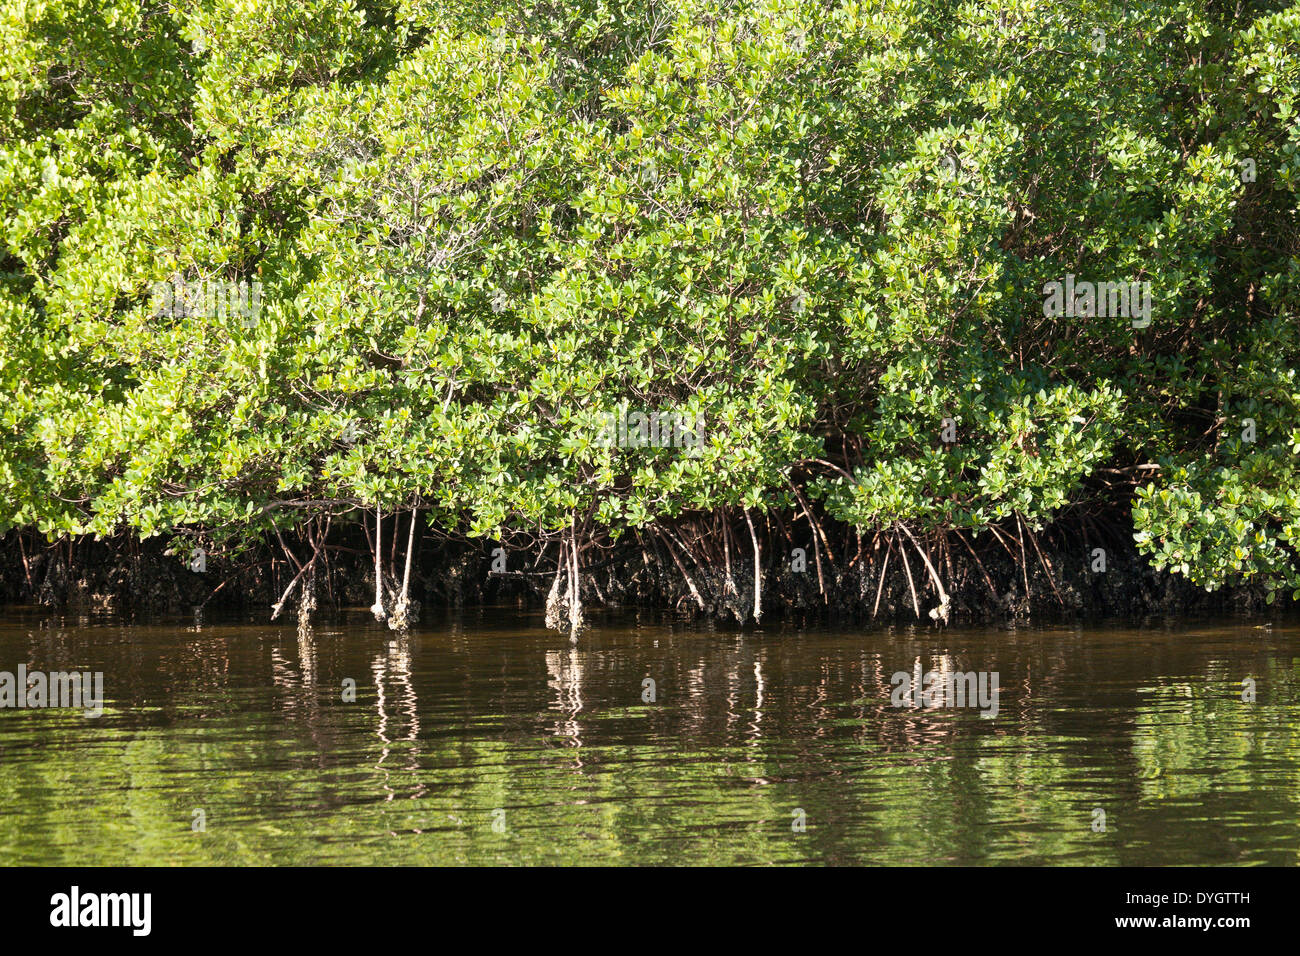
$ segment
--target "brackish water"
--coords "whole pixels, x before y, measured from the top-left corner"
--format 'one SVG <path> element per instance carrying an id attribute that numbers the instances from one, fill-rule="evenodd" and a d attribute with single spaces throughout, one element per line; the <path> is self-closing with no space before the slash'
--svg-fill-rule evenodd
<path id="1" fill-rule="evenodd" d="M 1140 629 L 1082 628 L 995 630 L 708 630 L 634 623 L 593 627 L 575 648 L 532 616 L 502 609 L 429 622 L 402 638 L 360 616 L 300 638 L 294 627 L 231 624 L 127 626 L 10 610 L 0 621 L 0 671 L 102 670 L 106 705 L 97 719 L 69 709 L 0 709 L 0 864 L 140 865 L 207 864 L 1295 864 L 1300 861 L 1300 627 L 1206 622 Z M 891 674 L 934 670 L 998 672 L 999 710 L 891 707 Z M 1255 702 L 1242 701 L 1244 677 L 1255 680 Z M 343 700 L 346 680 L 356 681 L 355 702 Z"/>

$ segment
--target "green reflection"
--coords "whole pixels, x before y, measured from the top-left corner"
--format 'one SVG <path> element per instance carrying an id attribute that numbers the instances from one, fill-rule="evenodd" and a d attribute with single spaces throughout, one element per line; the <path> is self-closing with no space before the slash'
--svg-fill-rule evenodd
<path id="1" fill-rule="evenodd" d="M 104 670 L 107 710 L 97 721 L 56 710 L 0 710 L 0 863 L 12 864 L 1006 864 L 1295 863 L 1300 845 L 1300 719 L 1293 631 L 1227 627 L 1193 631 L 1094 631 L 694 634 L 663 628 L 596 628 L 574 649 L 527 621 L 468 629 L 455 621 L 400 640 L 372 625 L 322 632 L 301 641 L 288 630 L 242 627 L 73 627 L 43 633 L 18 619 L 0 626 L 0 665 Z M 969 710 L 892 708 L 889 675 L 922 667 L 999 671 L 1003 691 L 995 720 Z M 1257 700 L 1241 700 L 1242 677 L 1257 681 Z M 656 680 L 656 702 L 642 701 L 642 680 Z M 807 832 L 791 832 L 796 809 L 806 813 Z M 347 678 L 357 681 L 356 702 L 342 700 Z M 1095 809 L 1106 812 L 1105 832 L 1093 830 Z"/>

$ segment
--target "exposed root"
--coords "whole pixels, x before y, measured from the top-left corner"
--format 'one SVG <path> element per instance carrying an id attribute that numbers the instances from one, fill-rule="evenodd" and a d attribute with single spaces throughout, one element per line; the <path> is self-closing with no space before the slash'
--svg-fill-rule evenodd
<path id="1" fill-rule="evenodd" d="M 662 537 L 669 553 L 688 586 L 691 595 L 697 603 L 698 608 L 702 611 L 706 611 L 706 604 L 695 583 L 676 553 L 669 538 L 656 527 L 655 532 Z"/>
<path id="2" fill-rule="evenodd" d="M 872 611 L 872 619 L 874 620 L 878 613 L 881 598 L 888 568 L 890 558 L 892 554 L 892 541 L 886 538 L 886 554 L 883 561 L 876 594 L 875 601 Z"/>
<path id="3" fill-rule="evenodd" d="M 911 595 L 914 612 L 918 619 L 922 616 L 919 607 L 919 603 L 906 552 L 900 539 L 899 541 L 899 548 L 903 563 Z"/>
<path id="4" fill-rule="evenodd" d="M 584 619 L 581 601 L 581 582 L 577 541 L 576 516 L 571 516 L 571 563 L 569 608 L 570 642 L 577 643 L 579 633 L 583 626 Z"/>
<path id="5" fill-rule="evenodd" d="M 408 600 L 404 598 L 400 598 L 388 616 L 388 627 L 395 631 L 404 631 L 418 621 L 419 602 Z"/>
<path id="6" fill-rule="evenodd" d="M 562 631 L 568 629 L 571 643 L 576 643 L 580 632 L 585 623 L 580 591 L 581 581 L 575 517 L 572 521 L 567 543 L 562 539 L 556 566 L 556 573 L 546 601 L 545 622 L 548 628 Z M 565 587 L 561 592 L 561 581 L 565 581 Z"/>
<path id="7" fill-rule="evenodd" d="M 928 612 L 929 618 L 943 625 L 948 624 L 951 601 L 928 555 L 905 525 L 899 525 L 911 541 L 922 561 L 941 600 L 940 605 Z"/>
<path id="8" fill-rule="evenodd" d="M 384 621 L 387 617 L 387 611 L 384 604 L 383 595 L 382 546 L 382 510 L 377 506 L 375 511 L 376 517 L 374 546 L 375 566 L 374 572 L 375 592 L 375 601 L 370 610 L 377 621 Z"/>
<path id="9" fill-rule="evenodd" d="M 390 629 L 397 631 L 405 631 L 418 620 L 419 602 L 411 602 L 409 595 L 411 574 L 415 550 L 418 509 L 412 509 L 408 531 L 408 542 L 401 590 L 388 622 Z"/>
<path id="10" fill-rule="evenodd" d="M 311 615 L 317 608 L 315 578 L 315 556 L 308 566 L 311 570 L 308 579 L 301 592 L 298 609 L 298 635 L 301 640 L 311 634 Z"/>
<path id="11" fill-rule="evenodd" d="M 744 511 L 746 522 L 748 526 L 752 542 L 754 555 L 754 584 L 753 617 L 756 624 L 760 621 L 762 613 L 761 599 L 762 595 L 762 575 L 761 552 L 754 526 L 747 507 Z"/>
<path id="12" fill-rule="evenodd" d="M 560 588 L 565 562 L 557 561 L 556 574 L 546 601 L 545 610 L 545 624 L 548 629 L 561 630 L 567 614 Z M 563 555 L 563 548 L 560 554 Z"/>

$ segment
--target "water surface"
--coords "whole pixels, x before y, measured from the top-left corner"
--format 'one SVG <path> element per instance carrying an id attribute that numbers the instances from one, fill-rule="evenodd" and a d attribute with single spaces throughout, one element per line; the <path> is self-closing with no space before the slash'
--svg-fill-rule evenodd
<path id="1" fill-rule="evenodd" d="M 576 647 L 529 615 L 493 610 L 432 621 L 403 638 L 359 616 L 300 637 L 293 626 L 225 624 L 118 625 L 10 610 L 0 621 L 0 669 L 103 671 L 106 702 L 98 719 L 70 710 L 0 709 L 0 864 L 260 864 L 1295 864 L 1300 858 L 1300 627 L 1227 622 L 1144 628 L 795 630 L 776 627 L 744 633 L 635 622 L 594 627 Z M 891 675 L 935 670 L 998 672 L 999 711 L 891 706 Z M 1244 677 L 1255 680 L 1256 701 L 1242 701 Z M 355 681 L 355 701 L 344 700 L 346 681 Z"/>

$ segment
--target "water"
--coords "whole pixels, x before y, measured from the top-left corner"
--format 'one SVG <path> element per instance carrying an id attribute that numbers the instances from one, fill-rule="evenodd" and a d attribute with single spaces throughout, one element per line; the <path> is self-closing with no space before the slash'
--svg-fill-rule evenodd
<path id="1" fill-rule="evenodd" d="M 725 631 L 629 624 L 595 627 L 574 647 L 532 617 L 499 610 L 432 622 L 402 639 L 360 617 L 300 639 L 292 626 L 79 623 L 12 611 L 0 620 L 0 669 L 103 671 L 106 703 L 99 719 L 66 709 L 0 709 L 0 864 L 141 865 L 204 864 L 1295 864 L 1300 850 L 1300 627 L 1215 622 L 1143 629 Z M 998 672 L 998 715 L 972 709 L 891 707 L 891 674 L 921 669 Z M 1256 702 L 1241 700 L 1246 677 L 1256 681 Z M 343 700 L 346 679 L 356 681 L 356 702 Z M 655 703 L 645 703 L 646 677 L 655 681 Z"/>

